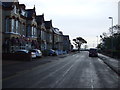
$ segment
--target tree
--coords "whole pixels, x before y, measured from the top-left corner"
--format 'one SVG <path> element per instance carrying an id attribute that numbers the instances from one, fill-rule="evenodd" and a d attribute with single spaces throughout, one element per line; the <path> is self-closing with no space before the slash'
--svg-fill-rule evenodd
<path id="1" fill-rule="evenodd" d="M 81 37 L 77 37 L 76 39 L 73 39 L 74 43 L 72 44 L 76 44 L 74 45 L 78 48 L 78 52 L 80 50 L 81 46 L 83 43 L 87 43 L 88 42 Z"/>
<path id="2" fill-rule="evenodd" d="M 101 40 L 102 42 L 98 45 L 98 49 L 99 48 L 105 53 L 110 55 L 114 57 L 115 56 L 120 57 L 120 54 L 117 53 L 120 53 L 120 25 L 116 25 L 109 29 L 110 31 L 108 32 L 112 35 L 109 35 L 105 33 L 104 32 L 101 36 L 100 34 Z M 112 30 L 114 31 L 111 31 Z"/>

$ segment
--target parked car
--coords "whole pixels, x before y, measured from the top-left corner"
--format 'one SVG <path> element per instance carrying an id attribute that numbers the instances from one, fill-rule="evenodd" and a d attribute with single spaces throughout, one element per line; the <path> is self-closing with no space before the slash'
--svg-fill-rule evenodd
<path id="1" fill-rule="evenodd" d="M 63 51 L 63 54 L 67 54 L 67 51 Z"/>
<path id="2" fill-rule="evenodd" d="M 32 58 L 36 58 L 36 53 L 28 51 L 29 50 L 19 49 L 21 50 L 17 50 L 14 52 L 15 54 L 21 56 L 19 55 L 23 56 L 24 54 L 24 58 L 26 54 L 26 57 L 29 56 Z"/>
<path id="3" fill-rule="evenodd" d="M 36 57 L 42 57 L 42 52 L 38 49 L 33 49 L 31 50 L 30 51 L 30 52 L 34 52 L 36 55 Z"/>
<path id="4" fill-rule="evenodd" d="M 52 55 L 53 56 L 57 55 L 56 51 L 52 49 L 48 50 L 50 57 Z"/>
<path id="5" fill-rule="evenodd" d="M 55 50 L 51 49 L 47 49 L 42 51 L 44 56 L 53 56 L 57 55 L 57 52 Z"/>
<path id="6" fill-rule="evenodd" d="M 98 53 L 96 48 L 90 48 L 89 53 L 89 57 L 98 57 Z"/>

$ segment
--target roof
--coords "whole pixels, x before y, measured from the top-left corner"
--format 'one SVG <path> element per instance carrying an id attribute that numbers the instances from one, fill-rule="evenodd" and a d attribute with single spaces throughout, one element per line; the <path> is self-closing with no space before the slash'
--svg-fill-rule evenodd
<path id="1" fill-rule="evenodd" d="M 42 24 L 43 21 L 44 23 L 44 14 L 40 15 L 38 15 L 36 16 L 36 20 L 38 24 Z"/>
<path id="2" fill-rule="evenodd" d="M 44 21 L 46 29 L 50 29 L 52 26 L 52 21 L 51 20 L 49 21 Z"/>
<path id="3" fill-rule="evenodd" d="M 19 4 L 19 7 L 25 10 L 25 6 L 26 8 L 25 4 Z"/>
<path id="4" fill-rule="evenodd" d="M 6 8 L 11 8 L 14 2 L 2 2 L 2 6 Z"/>
<path id="5" fill-rule="evenodd" d="M 69 35 L 62 35 L 65 37 L 63 38 L 69 40 Z"/>
<path id="6" fill-rule="evenodd" d="M 60 32 L 58 28 L 54 28 L 53 30 L 55 34 L 62 35 L 63 35 L 62 32 L 61 30 Z"/>
<path id="7" fill-rule="evenodd" d="M 35 9 L 26 9 L 27 17 L 28 19 L 29 17 L 29 19 L 33 17 L 33 14 L 37 15 L 36 14 Z"/>

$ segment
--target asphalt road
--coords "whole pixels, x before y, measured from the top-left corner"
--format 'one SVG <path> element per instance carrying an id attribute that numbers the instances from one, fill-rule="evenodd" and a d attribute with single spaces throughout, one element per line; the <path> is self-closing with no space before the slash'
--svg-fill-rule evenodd
<path id="1" fill-rule="evenodd" d="M 9 78 L 3 80 L 3 88 L 118 88 L 119 86 L 118 84 L 119 80 L 119 76 L 106 65 L 102 60 L 97 57 L 90 57 L 88 56 L 88 52 L 80 52 L 82 53 L 73 54 L 66 57 L 63 57 L 58 60 L 55 60 L 52 62 L 38 66 L 29 70 L 22 72 L 19 73 Z"/>

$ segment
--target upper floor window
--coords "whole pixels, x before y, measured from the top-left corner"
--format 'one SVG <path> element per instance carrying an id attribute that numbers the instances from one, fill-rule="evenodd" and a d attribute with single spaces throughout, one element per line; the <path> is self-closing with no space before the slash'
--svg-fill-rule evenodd
<path id="1" fill-rule="evenodd" d="M 43 34 L 44 36 L 42 29 L 41 31 L 41 39 L 43 39 Z"/>
<path id="2" fill-rule="evenodd" d="M 27 36 L 31 36 L 31 27 L 32 26 L 28 25 L 27 30 Z"/>
<path id="3" fill-rule="evenodd" d="M 33 22 L 35 22 L 35 18 L 33 18 Z"/>
<path id="4" fill-rule="evenodd" d="M 20 33 L 18 31 L 18 24 L 19 24 L 17 20 L 16 21 L 16 33 Z"/>
<path id="5" fill-rule="evenodd" d="M 24 23 L 23 25 L 22 23 L 22 35 L 26 36 L 25 27 Z"/>
<path id="6" fill-rule="evenodd" d="M 23 10 L 21 10 L 21 14 L 24 16 L 26 16 L 26 12 Z"/>
<path id="7" fill-rule="evenodd" d="M 14 32 L 15 31 L 15 27 L 14 29 L 15 25 L 15 20 L 13 18 L 11 21 L 11 32 Z"/>
<path id="8" fill-rule="evenodd" d="M 31 32 L 33 37 L 37 37 L 37 31 L 36 27 L 32 27 L 32 32 Z"/>
<path id="9" fill-rule="evenodd" d="M 17 9 L 15 5 L 13 11 L 16 15 L 17 11 Z"/>
<path id="10" fill-rule="evenodd" d="M 32 36 L 34 36 L 34 28 L 33 26 L 31 32 Z"/>
<path id="11" fill-rule="evenodd" d="M 5 22 L 6 27 L 6 31 L 4 32 L 10 32 L 10 19 L 8 18 L 6 18 L 6 24 Z"/>
<path id="12" fill-rule="evenodd" d="M 34 29 L 34 36 L 37 37 L 37 30 L 35 26 Z"/>

